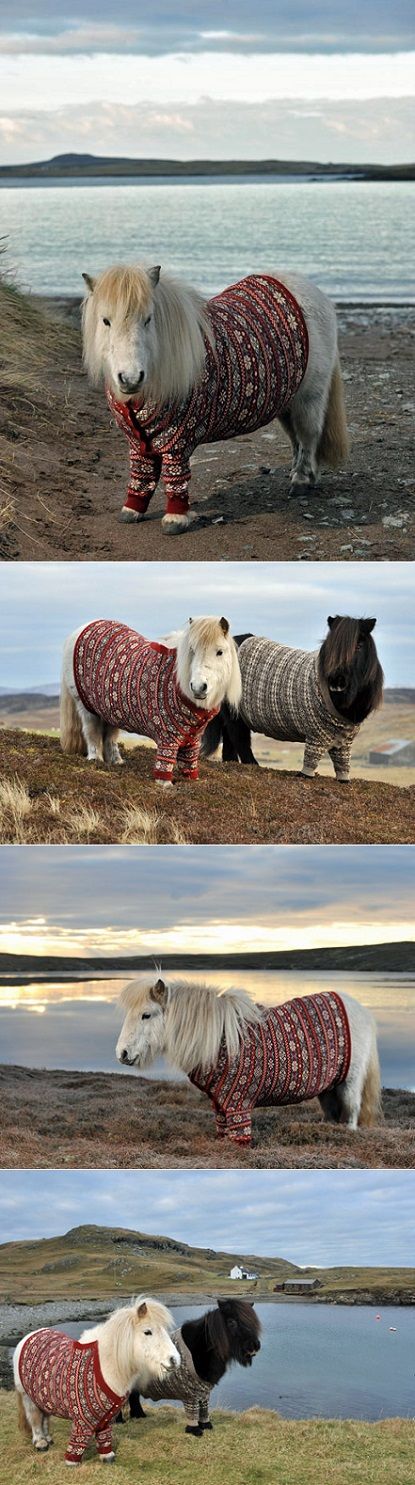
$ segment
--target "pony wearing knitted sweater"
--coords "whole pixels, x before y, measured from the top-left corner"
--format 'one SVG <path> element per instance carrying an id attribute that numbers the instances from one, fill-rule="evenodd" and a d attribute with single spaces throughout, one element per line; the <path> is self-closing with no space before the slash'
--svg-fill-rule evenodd
<path id="1" fill-rule="evenodd" d="M 144 1390 L 154 1382 L 160 1382 L 174 1368 L 179 1368 L 181 1358 L 170 1334 L 174 1322 L 167 1309 L 157 1301 L 141 1296 L 130 1306 L 114 1311 L 104 1323 L 85 1331 L 77 1341 L 55 1329 L 44 1328 L 26 1335 L 15 1349 L 13 1363 L 20 1427 L 31 1435 L 35 1450 L 44 1453 L 52 1442 L 48 1421 L 52 1415 L 70 1420 L 71 1430 L 65 1456 L 67 1466 L 79 1465 L 89 1444 L 94 1443 L 103 1464 L 114 1462 L 111 1426 L 134 1386 Z"/>
<path id="2" fill-rule="evenodd" d="M 380 1079 L 375 1022 L 370 1012 L 349 996 L 332 991 L 294 999 L 272 1007 L 255 1004 L 244 990 L 217 991 L 211 987 L 184 981 L 167 983 L 159 977 L 153 985 L 143 976 L 126 986 L 120 997 L 125 1017 L 115 1054 L 123 1065 L 145 1068 L 163 1053 L 210 1099 L 215 1113 L 217 1136 L 247 1145 L 251 1143 L 253 1111 L 258 1107 L 290 1104 L 318 1098 L 326 1118 L 355 1128 L 359 1125 L 376 1123 L 380 1108 Z"/>
<path id="3" fill-rule="evenodd" d="M 238 715 L 232 714 L 224 703 L 215 719 L 210 721 L 203 738 L 202 757 L 211 757 L 222 741 L 224 762 L 256 763 L 251 744 L 252 730 L 278 741 L 304 742 L 303 776 L 312 778 L 325 752 L 329 754 L 337 780 L 342 783 L 349 780 L 351 748 L 362 722 L 381 705 L 383 697 L 383 674 L 372 635 L 376 619 L 328 616 L 328 633 L 319 651 L 304 651 L 250 633 L 237 636 L 242 685 L 242 695 Z"/>
<path id="4" fill-rule="evenodd" d="M 334 307 L 323 293 L 299 274 L 254 273 L 206 301 L 196 290 L 154 267 L 113 266 L 95 278 L 83 274 L 88 292 L 83 309 L 83 351 L 86 368 L 93 382 L 104 380 L 111 414 L 128 439 L 130 458 L 130 478 L 121 518 L 135 522 L 142 521 L 162 476 L 167 500 L 162 529 L 174 535 L 189 525 L 190 458 L 197 446 L 249 433 L 279 418 L 291 441 L 293 453 L 291 481 L 294 490 L 314 484 L 323 467 L 337 468 L 346 456 L 348 445 Z"/>
<path id="5" fill-rule="evenodd" d="M 189 621 L 185 629 L 168 636 L 163 643 L 151 641 L 128 626 L 113 620 L 95 620 L 69 636 L 64 647 L 61 690 L 61 747 L 66 753 L 86 753 L 88 760 L 118 765 L 124 763 L 117 744 L 120 729 L 150 738 L 157 744 L 153 776 L 158 784 L 172 784 L 175 765 L 183 778 L 197 780 L 201 739 L 207 723 L 218 711 L 225 698 L 231 710 L 237 709 L 242 694 L 237 650 L 226 618 L 202 617 Z"/>

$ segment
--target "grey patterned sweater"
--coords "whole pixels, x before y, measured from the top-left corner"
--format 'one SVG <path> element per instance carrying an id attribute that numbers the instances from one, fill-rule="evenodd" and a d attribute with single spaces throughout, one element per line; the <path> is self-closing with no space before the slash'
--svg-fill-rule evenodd
<path id="1" fill-rule="evenodd" d="M 210 1384 L 198 1377 L 195 1370 L 191 1353 L 183 1339 L 180 1327 L 172 1335 L 172 1339 L 181 1356 L 181 1365 L 163 1378 L 160 1382 L 152 1381 L 144 1392 L 140 1388 L 140 1394 L 154 1401 L 167 1400 L 177 1400 L 183 1403 L 187 1424 L 195 1426 L 201 1421 L 207 1422 L 209 1418 L 209 1401 L 212 1388 Z"/>
<path id="2" fill-rule="evenodd" d="M 347 779 L 349 772 L 351 746 L 359 726 L 346 722 L 335 710 L 327 688 L 319 676 L 318 652 L 307 652 L 279 644 L 266 638 L 254 636 L 243 641 L 239 648 L 239 658 L 242 680 L 241 713 L 245 721 L 253 730 L 275 739 L 305 743 L 303 773 L 309 776 L 313 775 L 323 754 L 328 751 L 332 759 L 337 779 Z"/>

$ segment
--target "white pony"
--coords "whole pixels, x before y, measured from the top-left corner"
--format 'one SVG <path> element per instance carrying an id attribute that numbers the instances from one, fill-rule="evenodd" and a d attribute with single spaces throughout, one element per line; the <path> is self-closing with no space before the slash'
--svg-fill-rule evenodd
<path id="1" fill-rule="evenodd" d="M 106 1463 L 114 1461 L 111 1433 L 112 1423 L 131 1390 L 138 1387 L 144 1392 L 153 1382 L 160 1382 L 174 1368 L 180 1366 L 180 1355 L 169 1333 L 174 1321 L 165 1306 L 155 1300 L 140 1296 L 129 1306 L 115 1310 L 105 1322 L 83 1332 L 78 1342 L 60 1332 L 45 1328 L 28 1334 L 17 1344 L 13 1359 L 14 1378 L 18 1404 L 19 1427 L 31 1434 L 35 1449 L 43 1453 L 53 1441 L 48 1428 L 51 1414 L 71 1419 L 72 1427 L 65 1457 L 67 1465 L 80 1464 L 85 1450 L 94 1439 L 102 1462 Z"/>
<path id="2" fill-rule="evenodd" d="M 184 777 L 197 778 L 201 738 L 208 722 L 218 711 L 224 699 L 235 712 L 241 699 L 241 682 L 237 650 L 226 618 L 202 617 L 189 621 L 185 628 L 169 636 L 163 642 L 152 642 L 124 625 L 104 620 L 95 621 L 70 635 L 64 645 L 61 690 L 60 738 L 63 751 L 69 753 L 86 753 L 88 760 L 116 764 L 123 762 L 118 746 L 119 729 L 150 737 L 156 742 L 157 749 L 154 775 L 157 783 L 172 783 L 175 762 Z"/>
<path id="3" fill-rule="evenodd" d="M 128 438 L 130 450 L 130 483 L 121 516 L 128 521 L 142 520 L 162 474 L 167 502 L 162 528 L 173 534 L 189 526 L 190 457 L 198 445 L 245 434 L 265 425 L 278 416 L 291 441 L 293 452 L 291 483 L 294 490 L 313 485 L 324 467 L 337 468 L 347 456 L 348 440 L 337 340 L 336 310 L 325 294 L 300 274 L 271 271 L 249 276 L 207 302 L 195 289 L 155 267 L 114 265 L 96 278 L 83 274 L 88 291 L 83 308 L 83 352 L 85 365 L 93 383 L 104 379 L 111 412 Z"/>
<path id="4" fill-rule="evenodd" d="M 270 1008 L 255 1004 L 244 990 L 218 991 L 211 987 L 184 981 L 166 983 L 160 979 L 150 986 L 144 976 L 127 985 L 120 996 L 125 1018 L 115 1051 L 121 1064 L 144 1068 L 163 1054 L 213 1100 L 219 1137 L 226 1135 L 240 1143 L 250 1143 L 252 1111 L 256 1106 L 296 1102 L 318 1096 L 326 1119 L 347 1124 L 351 1128 L 375 1123 L 380 1113 L 380 1079 L 375 1022 L 371 1013 L 350 996 L 327 992 L 294 999 L 281 1006 Z"/>

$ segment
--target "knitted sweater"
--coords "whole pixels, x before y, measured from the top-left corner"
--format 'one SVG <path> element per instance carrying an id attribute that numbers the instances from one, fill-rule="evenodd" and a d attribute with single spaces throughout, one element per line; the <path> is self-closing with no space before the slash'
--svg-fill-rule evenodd
<path id="1" fill-rule="evenodd" d="M 205 364 L 202 377 L 183 402 L 158 408 L 132 400 L 127 403 L 118 402 L 111 390 L 107 389 L 109 406 L 118 424 L 127 435 L 130 447 L 130 477 L 126 507 L 144 514 L 162 473 L 169 514 L 183 514 L 189 506 L 190 456 L 199 444 L 232 438 L 264 426 L 285 410 L 304 379 L 308 361 L 308 333 L 302 310 L 290 291 L 272 275 L 250 275 L 207 302 L 207 312 L 215 342 L 205 341 Z"/>
<path id="2" fill-rule="evenodd" d="M 99 1454 L 105 1456 L 112 1452 L 111 1424 L 125 1402 L 128 1394 L 121 1397 L 113 1392 L 104 1379 L 100 1365 L 97 1341 L 82 1343 L 52 1329 L 43 1328 L 28 1336 L 24 1342 L 19 1357 L 19 1376 L 25 1392 L 43 1414 L 72 1419 L 72 1426 L 65 1459 L 69 1463 L 79 1463 L 88 1444 L 95 1437 Z"/>
<path id="3" fill-rule="evenodd" d="M 319 677 L 319 652 L 307 652 L 282 645 L 265 638 L 253 636 L 243 641 L 238 650 L 242 682 L 241 715 L 253 730 L 275 739 L 302 742 L 306 743 L 304 767 L 314 772 L 319 760 L 327 749 L 332 755 L 336 770 L 343 777 L 348 775 L 351 745 L 359 729 L 357 725 L 349 723 L 336 712 L 327 688 Z"/>
<path id="4" fill-rule="evenodd" d="M 142 1395 L 154 1401 L 165 1400 L 177 1400 L 183 1402 L 187 1423 L 193 1425 L 197 1425 L 200 1417 L 207 1422 L 209 1415 L 209 1402 L 212 1385 L 201 1379 L 196 1373 L 191 1353 L 183 1339 L 181 1329 L 177 1329 L 172 1335 L 172 1339 L 179 1352 L 181 1359 L 181 1366 L 165 1376 L 160 1382 L 152 1381 Z"/>
<path id="5" fill-rule="evenodd" d="M 210 1097 L 215 1108 L 218 1137 L 228 1136 L 239 1143 L 248 1144 L 251 1138 L 251 1118 L 254 1107 L 300 1102 L 308 1100 L 344 1081 L 348 1073 L 351 1055 L 351 1038 L 348 1018 L 343 1000 L 334 992 L 296 998 L 278 1007 L 264 1008 L 263 1018 L 258 1024 L 246 1023 L 238 1054 L 230 1060 L 223 1041 L 216 1066 L 208 1071 L 197 1069 L 189 1075 L 192 1083 Z"/>
<path id="6" fill-rule="evenodd" d="M 127 626 L 113 621 L 99 620 L 87 625 L 76 639 L 74 653 L 74 675 L 77 691 L 84 706 L 111 726 L 152 738 L 157 744 L 154 778 L 171 780 L 176 759 L 182 776 L 198 778 L 198 761 L 201 739 L 207 723 L 217 712 L 218 708 L 208 710 L 197 706 L 182 693 L 176 678 L 176 651 L 148 640 Z"/>

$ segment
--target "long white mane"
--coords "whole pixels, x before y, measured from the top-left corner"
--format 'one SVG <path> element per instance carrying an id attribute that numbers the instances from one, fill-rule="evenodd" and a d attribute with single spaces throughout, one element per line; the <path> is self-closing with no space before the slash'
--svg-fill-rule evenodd
<path id="1" fill-rule="evenodd" d="M 135 316 L 141 317 L 152 302 L 156 350 L 146 384 L 146 402 L 157 408 L 166 402 L 181 402 L 201 379 L 205 362 L 205 339 L 214 344 L 213 330 L 207 311 L 205 298 L 195 289 L 163 270 L 151 300 L 148 272 L 144 264 L 131 266 L 115 265 L 106 270 L 91 282 L 92 290 L 84 302 L 82 313 L 84 363 L 93 382 L 98 384 L 104 373 L 103 343 L 100 332 L 103 313 L 121 327 Z"/>
<path id="2" fill-rule="evenodd" d="M 165 1026 L 165 1048 L 168 1058 L 188 1074 L 197 1067 L 208 1070 L 216 1062 L 223 1037 L 229 1059 L 237 1055 L 247 1025 L 254 1025 L 260 1022 L 264 1013 L 262 1007 L 255 1004 L 244 990 L 217 990 L 213 987 L 182 980 L 169 983 L 167 987 L 167 1004 L 164 1012 Z M 135 981 L 125 987 L 121 995 L 121 1003 L 126 1012 L 139 1011 L 149 998 L 149 987 L 141 981 Z"/>
<path id="3" fill-rule="evenodd" d="M 161 1302 L 140 1294 L 131 1305 L 115 1309 L 104 1322 L 84 1331 L 80 1338 L 82 1342 L 97 1340 L 101 1363 L 105 1372 L 105 1360 L 110 1361 L 111 1369 L 121 1380 L 130 1379 L 138 1373 L 140 1364 L 139 1347 L 140 1322 L 137 1316 L 141 1306 L 146 1306 L 146 1311 L 144 1319 L 146 1327 L 161 1326 L 168 1332 L 172 1329 L 173 1323 L 171 1314 Z M 154 1369 L 158 1370 L 157 1360 Z M 146 1373 L 149 1366 L 145 1365 Z"/>

